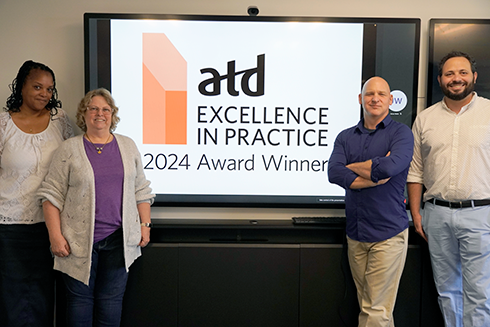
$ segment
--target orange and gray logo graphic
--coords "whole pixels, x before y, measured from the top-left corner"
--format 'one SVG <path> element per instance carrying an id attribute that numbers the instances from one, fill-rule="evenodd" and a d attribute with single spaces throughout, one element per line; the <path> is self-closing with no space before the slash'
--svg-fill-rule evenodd
<path id="1" fill-rule="evenodd" d="M 143 144 L 187 144 L 187 63 L 164 33 L 143 33 Z"/>

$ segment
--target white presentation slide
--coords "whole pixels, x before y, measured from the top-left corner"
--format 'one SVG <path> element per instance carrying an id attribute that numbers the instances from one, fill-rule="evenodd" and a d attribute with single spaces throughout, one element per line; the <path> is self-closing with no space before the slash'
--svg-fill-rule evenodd
<path id="1" fill-rule="evenodd" d="M 343 196 L 344 190 L 328 182 L 327 167 L 337 134 L 343 129 L 356 125 L 360 118 L 360 106 L 358 100 L 361 84 L 363 39 L 363 24 L 307 22 L 240 22 L 161 20 L 111 20 L 111 45 L 112 93 L 118 107 L 121 120 L 115 132 L 131 137 L 136 143 L 141 154 L 146 175 L 154 192 L 160 194 L 228 195 Z"/>

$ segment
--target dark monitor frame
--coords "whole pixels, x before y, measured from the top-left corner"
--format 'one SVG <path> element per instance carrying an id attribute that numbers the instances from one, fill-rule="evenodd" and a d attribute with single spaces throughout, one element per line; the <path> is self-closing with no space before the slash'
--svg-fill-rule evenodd
<path id="1" fill-rule="evenodd" d="M 412 75 L 413 82 L 410 103 L 411 113 L 404 122 L 411 127 L 417 112 L 419 58 L 420 38 L 420 18 L 364 18 L 316 17 L 235 16 L 209 15 L 180 15 L 158 14 L 132 14 L 84 13 L 85 92 L 102 86 L 111 91 L 111 71 L 110 54 L 110 19 L 157 19 L 190 20 L 232 21 L 249 22 L 314 22 L 349 23 L 364 23 L 363 62 L 372 62 L 368 65 L 363 64 L 362 79 L 361 83 L 377 74 L 376 47 L 378 46 L 377 31 L 382 24 L 413 24 L 415 29 L 413 52 L 406 55 L 413 56 L 414 65 Z M 155 206 L 242 207 L 276 207 L 299 208 L 345 208 L 343 197 L 331 197 L 326 201 L 321 197 L 303 196 L 223 195 L 156 194 Z M 386 68 L 385 74 L 401 75 L 394 66 Z M 93 33 L 103 31 L 107 38 L 101 38 Z M 396 40 L 400 42 L 393 46 L 403 46 L 404 40 Z M 359 107 L 359 118 L 363 111 Z M 383 47 L 391 46 L 387 44 Z M 397 87 L 392 85 L 392 89 Z"/>

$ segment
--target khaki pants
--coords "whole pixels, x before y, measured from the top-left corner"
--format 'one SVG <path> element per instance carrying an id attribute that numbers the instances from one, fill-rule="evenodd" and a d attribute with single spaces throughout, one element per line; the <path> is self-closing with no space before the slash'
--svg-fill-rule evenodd
<path id="1" fill-rule="evenodd" d="M 389 239 L 383 241 L 370 243 L 366 242 L 358 242 L 347 237 L 348 243 L 348 255 L 350 267 L 357 290 L 357 294 L 360 308 L 359 323 L 359 327 L 394 327 L 393 316 L 392 316 L 398 289 L 399 283 L 405 263 L 408 246 L 408 228 L 399 234 Z"/>

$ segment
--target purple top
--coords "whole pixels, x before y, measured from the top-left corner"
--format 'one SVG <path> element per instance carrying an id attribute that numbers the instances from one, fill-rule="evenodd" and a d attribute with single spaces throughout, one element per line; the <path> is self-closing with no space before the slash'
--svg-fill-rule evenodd
<path id="1" fill-rule="evenodd" d="M 123 187 L 124 173 L 122 160 L 117 142 L 115 138 L 104 146 L 96 143 L 94 145 L 84 138 L 85 151 L 94 171 L 95 183 L 95 216 L 94 243 L 104 239 L 122 226 L 122 207 Z M 99 155 L 95 147 L 103 147 Z"/>

